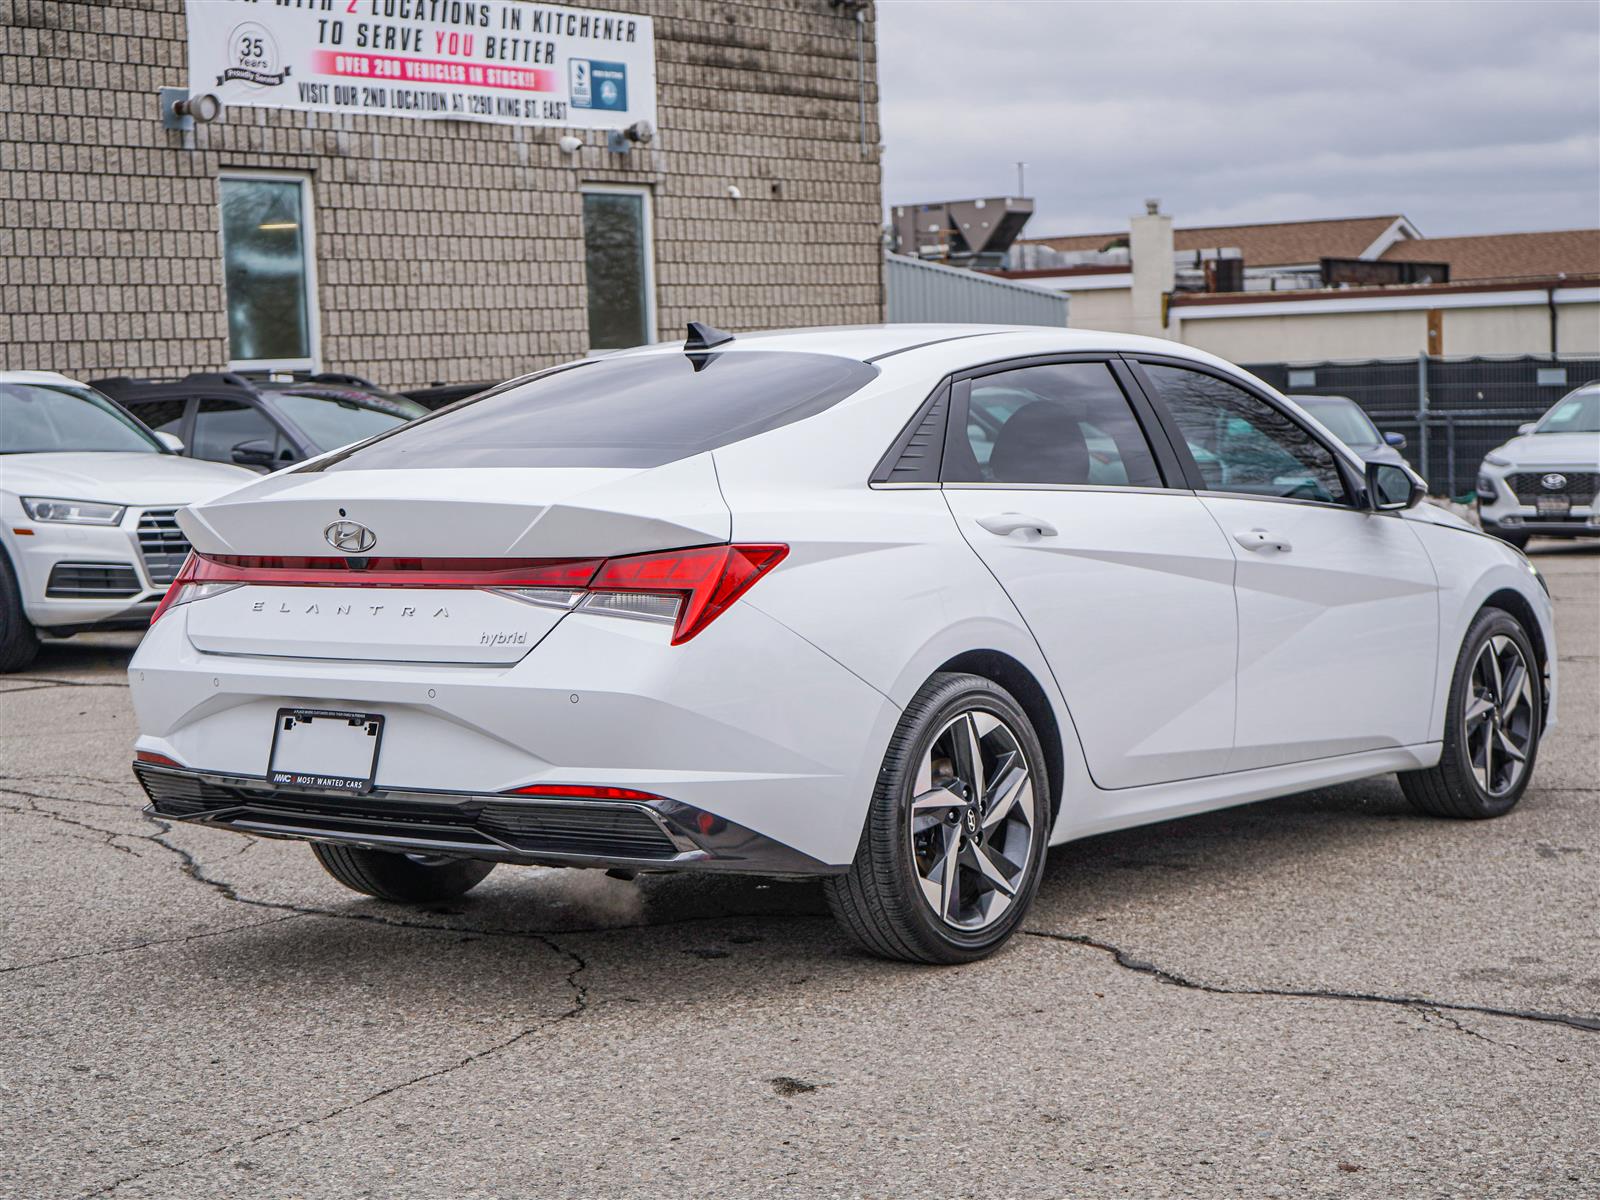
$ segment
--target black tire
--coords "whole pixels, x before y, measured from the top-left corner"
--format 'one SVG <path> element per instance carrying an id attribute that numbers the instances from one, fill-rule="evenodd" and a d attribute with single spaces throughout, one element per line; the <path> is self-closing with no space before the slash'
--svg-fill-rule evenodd
<path id="1" fill-rule="evenodd" d="M 39 649 L 39 639 L 24 611 L 15 573 L 4 550 L 0 550 L 0 674 L 14 672 L 24 669 L 32 663 Z"/>
<path id="2" fill-rule="evenodd" d="M 465 894 L 483 880 L 495 866 L 494 862 L 456 858 L 425 859 L 404 854 L 326 843 L 312 843 L 312 850 L 319 862 L 334 879 L 352 890 L 381 899 L 399 903 L 427 903 L 451 900 Z"/>
<path id="3" fill-rule="evenodd" d="M 1457 659 L 1448 696 L 1440 763 L 1432 768 L 1401 773 L 1398 777 L 1404 794 L 1414 807 L 1428 815 L 1459 819 L 1484 819 L 1502 816 L 1516 806 L 1533 775 L 1542 731 L 1543 710 L 1542 675 L 1527 633 L 1517 618 L 1499 608 L 1486 608 L 1479 613 L 1468 630 Z M 1531 715 L 1526 756 L 1519 778 L 1501 794 L 1492 794 L 1482 785 L 1474 769 L 1466 728 L 1465 710 L 1475 694 L 1473 669 L 1490 638 L 1507 637 L 1517 646 L 1528 669 Z"/>
<path id="4" fill-rule="evenodd" d="M 920 963 L 963 963 L 986 957 L 1006 942 L 1021 922 L 1039 886 L 1051 821 L 1050 787 L 1044 755 L 1036 733 L 1024 710 L 1006 690 L 988 679 L 966 674 L 944 673 L 933 676 L 907 707 L 885 755 L 854 861 L 846 873 L 825 879 L 824 892 L 835 920 L 861 947 L 881 957 Z M 1008 908 L 990 925 L 972 933 L 945 922 L 922 895 L 912 842 L 911 799 L 917 769 L 949 722 L 968 710 L 999 718 L 1014 737 L 1031 775 L 1035 816 L 1027 851 Z"/>

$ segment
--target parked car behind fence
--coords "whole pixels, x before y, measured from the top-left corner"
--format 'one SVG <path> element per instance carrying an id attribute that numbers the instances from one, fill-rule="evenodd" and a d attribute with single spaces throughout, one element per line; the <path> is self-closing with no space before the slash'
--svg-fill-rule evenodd
<path id="1" fill-rule="evenodd" d="M 1341 395 L 1354 399 L 1381 430 L 1399 432 L 1409 439 L 1405 455 L 1428 482 L 1432 493 L 1471 503 L 1478 469 L 1488 451 L 1514 437 L 1519 425 L 1537 420 L 1560 398 L 1574 388 L 1600 379 L 1600 356 L 1567 354 L 1492 358 L 1416 358 L 1346 362 L 1248 364 L 1246 369 L 1284 392 Z"/>

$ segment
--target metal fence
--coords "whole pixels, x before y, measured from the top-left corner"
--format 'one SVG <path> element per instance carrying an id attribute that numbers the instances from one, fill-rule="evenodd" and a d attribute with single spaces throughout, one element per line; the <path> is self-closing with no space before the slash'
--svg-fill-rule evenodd
<path id="1" fill-rule="evenodd" d="M 1382 430 L 1403 433 L 1409 441 L 1404 453 L 1428 482 L 1432 493 L 1470 502 L 1483 455 L 1514 436 L 1519 425 L 1537 419 L 1567 391 L 1600 378 L 1600 356 L 1527 356 L 1498 358 L 1421 358 L 1348 362 L 1251 364 L 1245 368 L 1286 394 L 1343 395 L 1355 400 Z"/>
<path id="2" fill-rule="evenodd" d="M 887 254 L 885 268 L 887 320 L 893 323 L 948 322 L 1066 327 L 1069 299 L 1065 294 L 1032 285 L 917 260 L 901 255 Z"/>

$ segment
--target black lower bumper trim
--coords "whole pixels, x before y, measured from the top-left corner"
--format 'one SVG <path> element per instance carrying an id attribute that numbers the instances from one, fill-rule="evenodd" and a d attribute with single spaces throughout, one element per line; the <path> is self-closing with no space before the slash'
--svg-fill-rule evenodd
<path id="1" fill-rule="evenodd" d="M 782 875 L 830 874 L 840 870 L 713 814 L 670 800 L 650 803 L 391 790 L 356 795 L 276 788 L 262 778 L 219 775 L 140 762 L 133 769 L 150 800 L 150 812 L 165 819 L 206 824 L 258 836 L 336 842 L 404 852 L 422 852 L 524 864 L 652 870 L 692 869 Z"/>

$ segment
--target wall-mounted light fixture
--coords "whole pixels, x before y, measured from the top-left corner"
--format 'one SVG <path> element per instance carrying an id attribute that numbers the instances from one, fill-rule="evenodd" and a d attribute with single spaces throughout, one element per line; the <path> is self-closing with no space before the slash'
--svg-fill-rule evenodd
<path id="1" fill-rule="evenodd" d="M 163 127 L 170 130 L 191 130 L 195 123 L 208 124 L 217 120 L 223 115 L 224 104 L 215 94 L 207 93 L 191 98 L 187 89 L 175 87 L 160 88 L 160 110 Z"/>
<path id="2" fill-rule="evenodd" d="M 614 153 L 627 153 L 636 145 L 647 145 L 654 139 L 655 129 L 648 119 L 641 119 L 623 130 L 612 130 L 608 135 L 607 150 Z"/>

